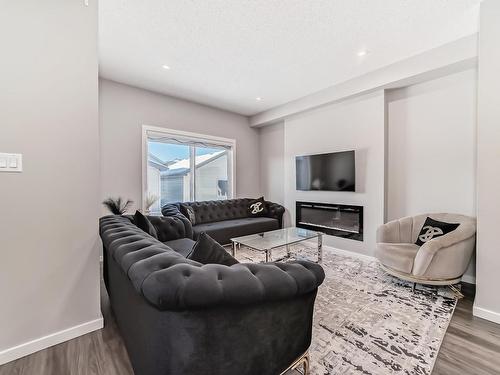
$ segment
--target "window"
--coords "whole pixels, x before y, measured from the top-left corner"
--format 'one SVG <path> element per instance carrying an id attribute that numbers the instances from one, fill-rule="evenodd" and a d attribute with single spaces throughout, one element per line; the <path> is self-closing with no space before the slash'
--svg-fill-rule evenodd
<path id="1" fill-rule="evenodd" d="M 144 126 L 143 131 L 144 149 L 143 186 L 145 194 L 144 198 L 154 195 L 160 198 L 151 208 L 151 212 L 160 212 L 162 205 L 173 202 L 227 199 L 232 197 L 233 191 L 233 153 L 235 146 L 235 140 L 211 137 L 202 135 Z"/>

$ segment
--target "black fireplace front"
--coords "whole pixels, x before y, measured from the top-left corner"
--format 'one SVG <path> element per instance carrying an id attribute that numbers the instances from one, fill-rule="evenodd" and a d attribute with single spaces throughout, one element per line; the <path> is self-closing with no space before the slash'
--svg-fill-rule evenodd
<path id="1" fill-rule="evenodd" d="M 363 241 L 363 206 L 333 204 L 329 203 L 305 202 L 296 202 L 296 226 L 302 228 L 319 231 L 331 235 L 361 241 Z"/>

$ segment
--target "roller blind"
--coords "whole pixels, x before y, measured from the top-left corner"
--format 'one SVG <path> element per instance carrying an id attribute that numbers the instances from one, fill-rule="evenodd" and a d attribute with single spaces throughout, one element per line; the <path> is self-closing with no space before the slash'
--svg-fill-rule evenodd
<path id="1" fill-rule="evenodd" d="M 196 137 L 171 134 L 166 133 L 152 132 L 148 131 L 147 136 L 148 140 L 154 142 L 175 144 L 191 146 L 199 147 L 216 148 L 231 150 L 232 148 L 232 144 L 219 141 L 214 141 Z"/>

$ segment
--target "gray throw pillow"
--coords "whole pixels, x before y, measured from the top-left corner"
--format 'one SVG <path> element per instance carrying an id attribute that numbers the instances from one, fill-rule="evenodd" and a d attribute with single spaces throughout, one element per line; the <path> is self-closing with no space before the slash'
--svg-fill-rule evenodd
<path id="1" fill-rule="evenodd" d="M 196 217 L 194 211 L 194 210 L 190 205 L 184 204 L 180 204 L 180 210 L 183 215 L 187 218 L 188 218 L 192 225 L 196 225 Z"/>
<path id="2" fill-rule="evenodd" d="M 239 263 L 236 259 L 229 254 L 221 245 L 204 232 L 199 235 L 198 240 L 193 247 L 192 251 L 188 254 L 187 258 L 198 262 L 204 264 L 219 264 L 229 266 Z"/>
<path id="3" fill-rule="evenodd" d="M 153 237 L 157 239 L 158 238 L 156 229 L 155 228 L 152 223 L 148 220 L 146 216 L 143 215 L 140 211 L 136 211 L 134 215 L 134 221 L 135 225 Z"/>

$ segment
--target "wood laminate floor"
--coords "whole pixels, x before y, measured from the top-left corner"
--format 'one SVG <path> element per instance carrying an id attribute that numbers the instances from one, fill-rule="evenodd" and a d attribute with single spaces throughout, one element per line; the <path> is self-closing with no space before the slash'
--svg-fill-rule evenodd
<path id="1" fill-rule="evenodd" d="M 132 369 L 121 338 L 110 310 L 106 291 L 102 286 L 102 307 L 105 324 L 104 329 L 85 335 L 6 364 L 0 367 L 0 375 L 133 375 Z M 489 375 L 500 374 L 500 325 L 495 324 L 472 316 L 472 305 L 474 292 L 473 287 L 467 286 L 464 290 L 467 298 L 460 300 L 456 309 L 442 345 L 434 368 L 433 375 L 450 375 L 454 374 L 469 375 Z"/>

